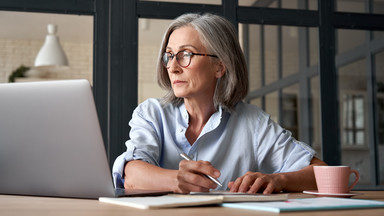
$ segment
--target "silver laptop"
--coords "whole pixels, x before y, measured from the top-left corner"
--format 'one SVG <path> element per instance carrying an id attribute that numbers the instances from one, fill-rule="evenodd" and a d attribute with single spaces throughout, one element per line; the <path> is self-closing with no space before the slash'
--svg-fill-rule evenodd
<path id="1" fill-rule="evenodd" d="M 66 197 L 89 198 L 97 198 L 101 196 L 115 196 L 111 174 L 107 159 L 96 111 L 91 88 L 88 80 L 69 80 L 67 81 L 53 81 L 5 84 L 0 84 L 0 194 L 11 194 Z"/>

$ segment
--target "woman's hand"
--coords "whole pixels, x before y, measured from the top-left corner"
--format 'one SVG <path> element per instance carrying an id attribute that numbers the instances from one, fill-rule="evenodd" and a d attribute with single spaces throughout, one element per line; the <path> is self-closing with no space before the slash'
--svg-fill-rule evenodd
<path id="1" fill-rule="evenodd" d="M 188 193 L 192 191 L 199 192 L 206 192 L 210 189 L 216 189 L 217 185 L 204 175 L 209 175 L 217 179 L 220 175 L 220 171 L 213 167 L 209 162 L 205 161 L 192 161 L 182 160 L 179 164 L 179 169 L 177 175 L 177 190 L 174 192 L 183 193 Z"/>
<path id="2" fill-rule="evenodd" d="M 163 190 L 167 191 L 171 190 L 176 193 L 188 193 L 192 191 L 200 192 L 204 191 L 208 191 L 217 187 L 217 185 L 204 175 L 209 175 L 217 179 L 220 175 L 219 170 L 215 169 L 208 161 L 190 161 L 182 160 L 179 164 L 179 169 L 175 170 L 165 169 L 140 160 L 129 161 L 125 166 L 124 187 L 127 189 L 146 189 Z M 127 175 L 127 173 L 136 173 L 134 174 Z"/>
<path id="3" fill-rule="evenodd" d="M 262 192 L 266 194 L 281 192 L 282 190 L 292 192 L 297 192 L 305 190 L 313 190 L 317 188 L 313 170 L 313 165 L 321 166 L 328 165 L 320 159 L 313 157 L 309 165 L 300 170 L 292 172 L 269 174 L 265 174 L 258 172 L 247 172 L 245 175 L 238 178 L 234 181 L 228 183 L 228 188 L 229 186 L 231 192 L 244 192 L 253 193 Z"/>
<path id="4" fill-rule="evenodd" d="M 262 192 L 265 194 L 269 194 L 275 192 L 280 192 L 285 186 L 285 182 L 283 179 L 281 174 L 265 174 L 258 172 L 247 172 L 246 174 L 238 178 L 234 181 L 228 183 L 228 187 L 229 187 L 231 192 L 242 192 L 253 193 Z"/>

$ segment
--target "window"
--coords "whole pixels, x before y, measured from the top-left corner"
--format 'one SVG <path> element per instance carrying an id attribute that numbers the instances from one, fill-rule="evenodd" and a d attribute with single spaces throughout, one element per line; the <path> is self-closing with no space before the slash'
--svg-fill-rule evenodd
<path id="1" fill-rule="evenodd" d="M 149 19 L 139 18 L 139 29 L 138 64 L 138 103 L 141 103 L 145 100 L 149 98 L 160 98 L 165 95 L 165 91 L 158 86 L 157 81 L 157 62 L 162 36 L 165 32 L 167 27 L 171 21 L 169 20 Z"/>
<path id="2" fill-rule="evenodd" d="M 280 8 L 289 9 L 301 9 L 300 4 L 302 5 L 304 2 L 308 5 L 308 9 L 311 10 L 317 10 L 317 1 L 319 0 L 309 0 L 305 1 L 299 0 L 269 0 L 265 1 L 251 0 L 239 0 L 239 5 L 242 6 L 264 7 L 273 8 L 279 8 L 279 4 L 280 4 Z"/>
<path id="3" fill-rule="evenodd" d="M 351 94 L 343 94 L 342 97 L 342 141 L 343 145 L 352 146 L 356 146 L 356 145 L 360 146 L 365 145 L 365 121 L 364 96 L 362 95 L 355 94 L 349 93 Z"/>
<path id="4" fill-rule="evenodd" d="M 337 11 L 343 12 L 362 13 L 367 13 L 384 14 L 384 1 L 382 0 L 336 0 L 336 5 Z"/>

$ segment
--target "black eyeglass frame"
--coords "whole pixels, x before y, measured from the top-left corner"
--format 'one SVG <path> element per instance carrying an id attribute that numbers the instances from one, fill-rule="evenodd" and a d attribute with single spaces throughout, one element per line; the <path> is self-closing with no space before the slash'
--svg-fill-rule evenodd
<path id="1" fill-rule="evenodd" d="M 183 50 L 176 53 L 177 54 L 172 54 L 169 52 L 164 52 L 162 56 L 162 63 L 166 69 L 168 66 L 168 64 L 170 60 L 174 60 L 173 59 L 176 55 L 176 60 L 179 66 L 183 68 L 187 68 L 190 64 L 191 62 L 192 56 L 196 55 L 203 56 L 213 57 L 218 58 L 218 56 L 212 54 L 196 53 L 191 52 L 189 51 Z M 178 57 L 180 53 L 184 53 L 183 57 L 186 56 L 190 57 L 189 58 L 189 61 L 187 65 L 186 66 L 182 66 L 179 61 L 179 59 Z M 165 61 L 165 56 L 167 59 L 167 61 Z"/>

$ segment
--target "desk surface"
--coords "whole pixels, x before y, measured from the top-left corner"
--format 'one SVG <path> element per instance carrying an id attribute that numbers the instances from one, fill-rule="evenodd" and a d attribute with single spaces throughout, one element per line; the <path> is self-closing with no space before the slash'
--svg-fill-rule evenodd
<path id="1" fill-rule="evenodd" d="M 144 210 L 121 206 L 104 203 L 95 200 L 79 199 L 57 198 L 22 196 L 0 195 L 0 215 L 37 215 L 41 216 L 48 215 L 90 215 L 94 216 L 101 215 L 132 215 L 139 216 L 143 215 L 160 216 L 170 216 L 174 215 L 183 216 L 207 216 L 218 215 L 222 216 L 233 215 L 240 215 L 244 216 L 251 215 L 276 215 L 277 213 L 229 208 L 215 206 L 199 207 L 177 208 L 150 210 Z M 324 215 L 332 215 L 337 214 L 338 216 L 371 215 L 384 216 L 384 208 L 378 209 L 365 209 L 326 211 L 310 211 L 311 216 Z M 354 198 L 361 199 L 377 200 L 384 201 L 384 191 L 359 191 L 359 193 L 363 193 L 364 195 L 355 196 Z M 310 198 L 315 196 L 301 193 L 291 193 L 288 198 Z M 290 213 L 282 213 L 285 215 L 308 215 L 308 212 L 292 212 Z"/>

